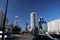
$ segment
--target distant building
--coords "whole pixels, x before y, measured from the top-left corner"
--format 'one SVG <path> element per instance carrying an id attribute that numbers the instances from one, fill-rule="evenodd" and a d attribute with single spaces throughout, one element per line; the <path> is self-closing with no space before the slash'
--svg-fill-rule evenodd
<path id="1" fill-rule="evenodd" d="M 27 31 L 31 32 L 31 28 L 28 24 L 27 29 Z"/>
<path id="2" fill-rule="evenodd" d="M 31 12 L 30 17 L 30 21 L 31 31 L 33 31 L 34 32 L 36 24 L 36 12 Z"/>
<path id="3" fill-rule="evenodd" d="M 8 26 L 8 19 L 6 17 L 5 25 L 6 29 Z"/>
<path id="4" fill-rule="evenodd" d="M 56 19 L 47 23 L 48 30 L 46 30 L 50 33 L 60 33 L 60 19 Z"/>
<path id="5" fill-rule="evenodd" d="M 27 26 L 28 28 L 28 23 L 26 23 L 26 27 L 25 31 L 28 31 L 27 28 L 28 30 Z"/>
<path id="6" fill-rule="evenodd" d="M 4 13 L 0 8 L 0 27 L 4 26 L 3 25 L 4 17 Z"/>
<path id="7" fill-rule="evenodd" d="M 13 27 L 17 26 L 20 27 L 21 27 L 21 22 L 18 16 L 15 16 L 15 20 L 14 18 L 12 25 L 13 23 Z"/>
<path id="8" fill-rule="evenodd" d="M 46 21 L 44 21 L 43 17 L 40 17 L 38 24 L 39 26 L 38 25 L 39 34 L 46 33 L 47 31 L 47 25 Z"/>
<path id="9" fill-rule="evenodd" d="M 5 15 L 3 11 L 0 9 L 0 31 L 2 29 L 3 25 L 4 21 L 3 23 L 4 19 L 4 15 Z M 5 24 L 5 28 L 7 28 L 8 23 L 8 19 L 6 18 Z"/>
<path id="10" fill-rule="evenodd" d="M 39 29 L 42 29 L 42 25 L 44 22 L 44 21 L 43 17 L 40 17 L 38 24 L 39 25 Z"/>

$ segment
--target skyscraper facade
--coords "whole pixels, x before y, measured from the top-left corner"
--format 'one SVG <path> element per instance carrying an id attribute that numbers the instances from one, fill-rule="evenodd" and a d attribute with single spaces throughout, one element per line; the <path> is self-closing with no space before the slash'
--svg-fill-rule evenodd
<path id="1" fill-rule="evenodd" d="M 35 30 L 36 22 L 36 12 L 31 12 L 30 17 L 30 21 L 31 31 L 34 31 Z"/>
<path id="2" fill-rule="evenodd" d="M 43 16 L 42 18 L 41 16 L 38 22 L 39 28 L 40 29 L 42 29 L 42 25 L 44 22 Z"/>
<path id="3" fill-rule="evenodd" d="M 39 34 L 45 34 L 47 31 L 47 25 L 46 20 L 45 22 L 43 17 L 40 17 L 38 24 L 39 25 L 38 30 L 39 30 Z"/>

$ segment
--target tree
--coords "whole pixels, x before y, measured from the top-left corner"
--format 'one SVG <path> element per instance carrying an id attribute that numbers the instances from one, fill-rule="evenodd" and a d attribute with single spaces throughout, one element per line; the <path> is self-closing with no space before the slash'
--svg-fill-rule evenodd
<path id="1" fill-rule="evenodd" d="M 13 31 L 12 29 L 13 33 L 14 34 L 19 34 L 21 30 L 21 28 L 17 26 L 13 27 Z"/>

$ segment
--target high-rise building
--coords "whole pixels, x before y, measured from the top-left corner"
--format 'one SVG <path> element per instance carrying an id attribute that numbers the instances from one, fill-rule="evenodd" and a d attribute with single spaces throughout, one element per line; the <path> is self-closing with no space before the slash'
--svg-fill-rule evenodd
<path id="1" fill-rule="evenodd" d="M 35 30 L 36 22 L 36 12 L 31 12 L 30 17 L 30 21 L 31 31 L 34 31 Z"/>
<path id="2" fill-rule="evenodd" d="M 44 22 L 44 21 L 43 17 L 40 17 L 38 24 L 39 25 L 39 29 L 42 29 L 42 25 Z"/>
<path id="3" fill-rule="evenodd" d="M 40 17 L 38 24 L 39 25 L 38 30 L 39 30 L 39 34 L 45 34 L 47 31 L 47 25 L 46 20 L 45 22 L 43 17 Z"/>

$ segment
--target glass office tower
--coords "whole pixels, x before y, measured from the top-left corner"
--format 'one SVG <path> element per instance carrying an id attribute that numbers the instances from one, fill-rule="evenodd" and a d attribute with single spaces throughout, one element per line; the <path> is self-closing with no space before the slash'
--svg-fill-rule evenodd
<path id="1" fill-rule="evenodd" d="M 36 12 L 31 12 L 30 17 L 30 21 L 31 31 L 33 31 L 33 33 L 34 33 L 36 25 Z"/>
<path id="2" fill-rule="evenodd" d="M 43 17 L 40 17 L 38 24 L 39 25 L 38 30 L 39 30 L 39 34 L 46 33 L 47 31 L 47 25 L 46 21 L 44 21 Z"/>

